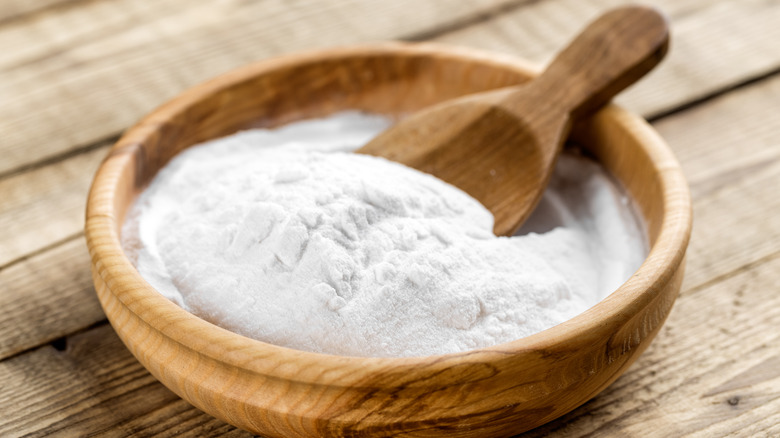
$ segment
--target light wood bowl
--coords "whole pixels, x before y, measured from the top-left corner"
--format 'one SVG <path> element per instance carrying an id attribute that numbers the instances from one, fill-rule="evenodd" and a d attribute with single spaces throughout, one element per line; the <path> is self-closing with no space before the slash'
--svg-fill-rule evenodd
<path id="1" fill-rule="evenodd" d="M 397 116 L 455 96 L 520 83 L 534 76 L 536 70 L 519 60 L 430 44 L 409 45 L 392 43 L 314 52 L 263 61 L 229 73 L 187 91 L 147 116 L 118 141 L 98 171 L 88 198 L 86 232 L 94 282 L 105 313 L 121 339 L 144 366 L 167 387 L 203 411 L 246 430 L 268 437 L 374 436 L 509 436 L 540 425 L 568 412 L 596 395 L 625 371 L 651 341 L 663 323 L 679 291 L 691 223 L 689 191 L 676 159 L 658 135 L 640 118 L 613 105 L 606 108 L 576 129 L 572 137 L 619 179 L 636 200 L 645 219 L 651 251 L 635 275 L 602 302 L 569 321 L 529 337 L 488 348 L 439 356 L 402 358 L 370 358 L 344 357 L 299 351 L 259 342 L 224 330 L 190 314 L 163 297 L 143 280 L 121 249 L 119 232 L 128 207 L 160 168 L 178 152 L 194 144 L 252 127 L 271 127 L 301 119 L 324 116 L 347 108 Z"/>

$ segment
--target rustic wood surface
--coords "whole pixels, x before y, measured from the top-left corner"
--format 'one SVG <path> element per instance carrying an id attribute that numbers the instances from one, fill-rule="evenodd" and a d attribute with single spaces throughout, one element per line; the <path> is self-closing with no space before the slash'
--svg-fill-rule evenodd
<path id="1" fill-rule="evenodd" d="M 44 435 L 247 436 L 192 407 L 155 381 L 124 347 L 106 321 L 93 290 L 82 232 L 86 193 L 94 171 L 113 140 L 143 114 L 193 84 L 250 61 L 305 48 L 388 39 L 431 40 L 489 49 L 543 63 L 588 20 L 621 0 L 366 1 L 293 2 L 78 0 L 1 0 L 0 5 L 0 249 L 0 436 Z M 652 0 L 670 17 L 673 39 L 668 59 L 647 80 L 626 92 L 618 102 L 648 117 L 675 151 L 691 184 L 694 203 L 694 226 L 683 290 L 660 334 L 629 371 L 593 400 L 567 415 L 532 432 L 527 436 L 780 436 L 780 196 L 780 30 L 780 3 L 776 0 Z"/>

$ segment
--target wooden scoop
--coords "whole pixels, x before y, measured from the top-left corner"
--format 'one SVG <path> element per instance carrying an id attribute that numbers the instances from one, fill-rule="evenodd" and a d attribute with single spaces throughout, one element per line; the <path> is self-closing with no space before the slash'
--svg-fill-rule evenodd
<path id="1" fill-rule="evenodd" d="M 539 77 L 525 85 L 475 94 L 429 107 L 401 121 L 381 134 L 356 152 L 384 157 L 431 174 L 462 189 L 482 203 L 495 215 L 494 231 L 496 235 L 511 235 L 518 229 L 534 208 L 543 193 L 572 122 L 593 112 L 607 103 L 611 98 L 657 65 L 666 53 L 668 42 L 668 27 L 665 18 L 656 10 L 639 5 L 613 9 L 594 21 L 559 54 Z"/>

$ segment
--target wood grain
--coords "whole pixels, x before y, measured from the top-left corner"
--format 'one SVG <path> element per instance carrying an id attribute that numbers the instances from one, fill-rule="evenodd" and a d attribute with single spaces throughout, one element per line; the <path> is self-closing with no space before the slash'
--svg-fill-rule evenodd
<path id="1" fill-rule="evenodd" d="M 703 256 L 690 258 L 686 288 L 697 286 L 733 272 L 743 266 L 771 254 L 777 243 L 777 228 L 765 219 L 776 205 L 769 188 L 777 186 L 780 182 L 768 167 L 778 158 L 776 138 L 780 137 L 780 123 L 773 113 L 779 93 L 780 82 L 776 79 L 749 88 L 713 102 L 708 106 L 659 122 L 657 126 L 663 136 L 668 139 L 678 155 L 692 184 L 697 218 L 705 225 L 695 227 L 691 250 Z M 81 207 L 73 206 L 66 209 L 49 193 L 66 184 L 77 188 L 68 192 L 72 201 L 84 205 L 78 190 L 85 190 L 91 177 L 89 166 L 62 163 L 46 170 L 0 182 L 4 194 L 24 190 L 24 209 L 16 211 L 11 222 L 20 233 L 6 233 L 3 237 L 3 249 L 0 256 L 5 256 L 11 248 L 20 248 L 14 255 L 19 256 L 49 244 L 46 239 L 37 240 L 40 229 L 56 230 L 56 241 L 78 233 L 83 223 Z M 748 229 L 764 229 L 766 234 L 752 233 L 750 237 L 729 234 L 729 227 L 749 223 Z M 68 263 L 67 258 L 80 257 L 79 252 L 62 251 L 62 260 L 51 260 L 53 264 Z M 712 200 L 713 192 L 719 192 L 733 184 L 740 184 L 740 188 Z M 0 208 L 8 208 L 14 196 L 5 195 Z M 19 330 L 35 334 L 35 327 L 21 325 Z M 752 200 L 750 208 L 736 208 L 732 206 Z M 60 177 L 59 165 L 73 170 Z M 96 166 L 100 153 L 87 161 Z M 37 227 L 24 227 L 25 220 L 31 220 Z M 83 270 L 79 274 L 83 283 L 89 274 Z M 25 296 L 34 290 L 25 288 L 18 294 Z M 745 132 L 754 133 L 749 142 L 744 139 Z M 750 177 L 765 175 L 758 184 Z M 38 342 L 48 342 L 53 336 L 47 335 Z M 10 334 L 16 328 L 9 326 L 9 338 L 14 339 Z M 68 323 L 68 315 L 59 314 Z M 7 209 L 0 221 L 10 214 Z M 734 218 L 729 223 L 723 217 Z"/>
<path id="2" fill-rule="evenodd" d="M 780 48 L 776 43 L 780 38 L 780 3 L 775 1 L 753 0 L 648 0 L 641 3 L 657 7 L 669 16 L 674 41 L 667 60 L 645 80 L 625 92 L 617 99 L 618 103 L 647 117 L 655 117 L 710 95 L 720 93 L 739 83 L 780 70 Z M 435 41 L 472 47 L 520 56 L 539 63 L 547 63 L 556 48 L 568 41 L 576 32 L 583 20 L 591 19 L 609 8 L 626 3 L 622 0 L 553 0 L 536 2 L 476 25 L 436 37 Z"/>
<path id="3" fill-rule="evenodd" d="M 416 13 L 409 17 L 403 12 L 410 8 L 406 2 L 381 2 L 381 9 L 358 7 L 351 1 L 320 3 L 317 8 L 301 1 L 295 9 L 271 2 L 249 3 L 201 3 L 166 0 L 150 4 L 128 0 L 79 2 L 79 8 L 65 8 L 58 14 L 41 14 L 0 27 L 0 72 L 0 91 L 5 103 L 0 108 L 0 131 L 5 133 L 0 149 L 5 159 L 0 162 L 0 175 L 46 158 L 52 159 L 115 135 L 164 100 L 191 85 L 239 65 L 268 56 L 306 47 L 353 43 L 367 39 L 403 38 L 424 32 L 436 36 L 435 29 L 482 13 L 489 20 L 440 37 L 441 41 L 484 48 L 544 62 L 572 35 L 583 21 L 616 4 L 620 0 L 524 2 L 520 1 L 460 2 L 412 2 Z M 735 82 L 764 74 L 780 67 L 780 54 L 774 42 L 780 38 L 776 24 L 780 15 L 777 3 L 758 0 L 706 1 L 652 1 L 671 15 L 676 44 L 666 66 L 619 102 L 645 115 L 657 114 L 720 90 Z M 490 19 L 490 12 L 512 4 L 518 5 Z M 262 14 L 268 21 L 249 19 Z"/>
<path id="4" fill-rule="evenodd" d="M 439 0 L 420 2 L 409 0 L 371 4 L 358 0 L 331 2 L 300 1 L 296 2 L 227 2 L 172 0 L 150 2 L 95 0 L 57 14 L 41 14 L 0 28 L 0 75 L 0 96 L 4 97 L 0 110 L 0 132 L 5 133 L 0 148 L 0 175 L 45 158 L 51 158 L 116 135 L 158 105 L 188 87 L 243 64 L 287 51 L 372 40 L 397 38 L 446 24 L 508 4 L 510 0 L 485 0 L 462 2 Z"/>
<path id="5" fill-rule="evenodd" d="M 670 424 L 664 419 L 680 405 L 693 417 L 714 407 L 730 405 L 729 400 L 745 391 L 780 392 L 780 384 L 766 374 L 774 362 L 755 355 L 772 353 L 764 350 L 746 354 L 762 345 L 764 338 L 753 338 L 752 333 L 774 323 L 765 310 L 779 308 L 771 299 L 778 287 L 777 262 L 770 249 L 780 244 L 777 227 L 768 226 L 769 235 L 753 234 L 749 239 L 726 235 L 732 226 L 722 219 L 737 214 L 734 221 L 746 228 L 766 227 L 777 205 L 756 202 L 746 211 L 733 207 L 746 199 L 769 198 L 780 184 L 780 173 L 770 169 L 780 136 L 780 122 L 774 114 L 780 78 L 776 78 L 727 95 L 699 109 L 690 110 L 658 122 L 656 126 L 675 149 L 692 183 L 695 221 L 690 251 L 723 262 L 715 269 L 698 256 L 690 256 L 683 291 L 661 333 L 629 371 L 595 399 L 569 415 L 535 432 L 530 436 L 586 436 L 601 425 L 617 434 L 626 427 L 644 427 L 642 436 L 663 436 Z M 66 296 L 82 296 L 94 306 L 94 298 L 81 293 L 83 285 L 91 281 L 82 261 L 84 250 L 75 243 L 49 260 L 31 260 L 35 267 L 21 272 L 16 282 L 7 281 L 0 290 L 15 291 L 15 295 L 44 303 L 45 297 L 33 298 L 41 289 L 32 280 L 51 263 L 61 264 L 72 258 L 72 265 L 51 277 L 47 284 L 61 284 L 60 293 Z M 207 418 L 181 400 L 163 398 L 154 410 L 162 414 L 137 417 L 119 404 L 113 416 L 115 425 L 134 423 L 140 436 L 166 435 L 156 424 L 173 425 L 183 417 Z M 763 409 L 760 396 L 750 405 L 743 402 L 722 419 L 724 429 L 711 430 L 713 436 L 720 436 L 726 427 L 742 431 L 741 436 L 772 436 L 771 429 L 779 421 L 766 413 L 779 411 L 769 400 Z M 34 335 L 25 345 L 38 345 L 52 340 L 45 328 L 32 323 L 38 319 L 17 315 L 3 304 L 3 318 L 17 318 L 19 323 L 3 325 L 3 337 Z M 22 366 L 14 377 L 50 387 L 58 386 L 62 373 L 27 374 Z M 81 317 L 72 317 L 68 312 L 52 312 L 46 324 L 78 330 Z M 718 324 L 700 320 L 720 308 L 730 310 Z M 680 436 L 695 432 L 701 424 L 678 423 Z M 35 404 L 45 400 L 47 392 L 42 390 L 37 397 L 31 397 L 27 403 Z M 712 354 L 708 348 L 717 353 L 717 361 L 700 364 L 701 360 Z M 755 248 L 765 248 L 758 259 L 751 258 Z M 710 375 L 708 385 L 699 385 L 702 374 Z M 118 379 L 124 371 L 120 369 L 106 379 Z M 72 284 L 67 279 L 68 272 L 79 277 Z M 718 388 L 731 390 L 703 397 Z M 222 429 L 217 428 L 208 436 L 222 436 Z M 36 418 L 24 431 L 35 431 Z M 731 345 L 728 356 L 721 352 L 725 345 Z M 643 418 L 640 426 L 633 423 L 638 414 Z M 123 384 L 123 391 L 131 391 L 131 384 Z M 45 408 L 35 415 L 51 415 Z M 80 397 L 95 397 L 90 392 L 83 392 Z M 689 320 L 688 314 L 698 314 L 697 319 Z M 742 376 L 734 380 L 722 380 L 731 376 Z M 10 396 L 4 403 L 17 403 Z M 31 361 L 43 361 L 39 355 Z M 728 190 L 735 183 L 739 189 Z M 730 241 L 720 242 L 725 235 Z M 702 348 L 693 348 L 706 341 Z"/>
<path id="6" fill-rule="evenodd" d="M 109 325 L 103 325 L 92 330 L 69 337 L 67 344 L 59 346 L 59 350 L 51 346 L 45 346 L 25 354 L 0 362 L 0 410 L 3 414 L 0 424 L 0 436 L 80 436 L 97 435 L 120 436 L 180 436 L 185 433 L 194 436 L 248 436 L 247 432 L 241 432 L 195 409 L 157 382 L 128 351 Z"/>
<path id="7" fill-rule="evenodd" d="M 722 282 L 713 284 L 679 298 L 662 332 L 633 368 L 606 391 L 584 406 L 561 418 L 530 433 L 529 437 L 556 436 L 639 436 L 658 437 L 681 436 L 725 436 L 748 437 L 773 436 L 766 431 L 780 423 L 780 356 L 776 347 L 780 341 L 780 331 L 768 329 L 780 326 L 780 295 L 776 293 L 780 285 L 780 257 L 775 256 Z"/>
<path id="8" fill-rule="evenodd" d="M 708 219 L 699 221 L 694 229 L 690 249 L 690 268 L 686 280 L 686 288 L 693 289 L 777 253 L 780 249 L 780 221 L 776 215 L 780 208 L 780 199 L 775 193 L 780 181 L 780 119 L 777 115 L 777 104 L 780 100 L 780 76 L 718 99 L 703 107 L 691 110 L 656 124 L 661 134 L 670 141 L 682 161 L 684 170 L 690 177 L 693 190 L 697 197 L 694 203 L 697 215 Z"/>
<path id="9" fill-rule="evenodd" d="M 0 254 L 0 269 L 17 259 L 68 238 L 80 232 L 84 222 L 83 214 L 86 204 L 84 196 L 90 186 L 89 174 L 95 172 L 106 153 L 106 147 L 76 156 L 70 159 L 0 180 L 0 240 L 2 247 Z"/>
<path id="10" fill-rule="evenodd" d="M 780 182 L 774 166 L 780 130 L 776 107 L 776 79 L 763 80 L 752 86 L 728 91 L 778 69 L 778 3 L 774 1 L 650 0 L 671 16 L 676 41 L 665 68 L 631 91 L 622 102 L 646 115 L 669 114 L 695 104 L 695 109 L 665 117 L 656 125 L 675 149 L 692 184 L 696 222 L 684 290 L 662 332 L 629 372 L 587 405 L 532 435 L 572 437 L 612 435 L 667 436 L 663 432 L 677 429 L 682 436 L 780 436 L 779 406 L 765 394 L 780 393 L 780 383 L 768 377 L 776 362 L 762 356 L 777 340 L 765 347 L 751 342 L 752 334 L 774 330 L 777 321 L 761 316 L 777 307 L 772 301 L 743 300 L 741 295 L 777 291 L 777 268 L 772 247 L 780 245 L 773 192 Z M 266 40 L 236 13 L 200 28 L 203 18 L 176 10 L 177 2 L 158 2 L 162 26 L 142 2 L 76 1 L 37 11 L 50 0 L 20 2 L 11 0 L 0 5 L 0 18 L 18 6 L 34 10 L 34 16 L 15 15 L 12 21 L 1 21 L 0 84 L 15 79 L 16 86 L 2 89 L 3 107 L 15 107 L 14 131 L 0 130 L 3 137 L 24 141 L 24 167 L 9 166 L 21 174 L 36 170 L 41 157 L 50 157 L 46 164 L 72 159 L 95 143 L 90 138 L 110 138 L 127 124 L 102 136 L 84 136 L 82 130 L 100 131 L 107 117 L 90 111 L 74 111 L 67 101 L 112 102 L 96 106 L 112 115 L 155 105 L 184 86 L 185 63 L 203 72 L 202 62 L 237 65 L 254 58 L 251 47 L 229 37 L 250 28 L 252 42 L 265 54 L 293 49 L 284 39 Z M 40 354 L 54 349 L 48 347 L 14 356 L 14 369 L 0 380 L 0 434 L 9 436 L 75 430 L 106 435 L 164 436 L 233 436 L 228 427 L 174 397 L 158 396 L 159 383 L 140 387 L 122 377 L 139 369 L 136 362 L 101 372 L 105 354 L 130 356 L 123 347 L 95 348 L 102 338 L 118 343 L 111 330 L 98 327 L 66 338 L 71 347 L 89 337 L 90 341 L 66 354 Z M 476 24 L 442 38 L 455 43 L 500 50 L 543 62 L 586 20 L 619 0 L 513 2 L 490 17 L 473 15 Z M 29 259 L 30 269 L 21 261 L 7 268 L 15 280 L 1 274 L 0 299 L 46 302 L 41 292 L 75 298 L 69 305 L 76 309 L 89 275 L 78 263 L 85 255 L 75 240 L 61 244 L 40 242 L 29 249 L 43 252 Z M 331 17 L 343 8 L 302 8 L 274 14 L 272 1 L 242 9 L 284 18 L 285 26 L 303 34 L 292 39 L 301 42 L 309 26 L 328 37 L 340 32 L 347 42 L 360 27 L 327 28 L 323 23 L 332 18 L 340 25 L 370 12 L 358 12 L 352 17 Z M 22 350 L 51 341 L 53 336 L 35 322 L 41 318 L 15 312 L 32 306 L 0 306 L 0 320 L 15 320 L 19 325 L 0 324 L 7 349 L 19 339 Z M 64 204 L 45 202 L 46 184 L 35 184 L 45 173 L 29 180 L 29 207 L 56 221 Z M 53 310 L 45 319 L 57 333 L 82 330 L 81 316 Z M 75 411 L 101 402 L 107 386 L 115 388 L 111 409 L 101 410 L 105 418 L 92 419 Z M 114 47 L 123 63 L 119 68 L 92 60 Z M 208 33 L 231 46 L 221 47 L 219 41 L 202 52 L 188 38 L 199 41 Z M 712 302 L 730 311 L 723 322 L 701 318 L 713 309 Z M 66 386 L 67 402 L 49 403 L 52 393 L 71 380 L 82 382 Z M 148 391 L 148 414 L 137 415 L 137 394 Z M 22 412 L 29 416 L 23 429 L 8 428 Z M 5 54 L 27 63 L 15 73 Z M 437 35 L 437 28 L 421 25 L 416 35 Z M 90 170 L 69 175 L 87 186 Z M 6 234 L 0 242 L 0 257 L 15 236 Z M 695 420 L 699 411 L 714 422 L 710 428 Z M 734 228 L 764 230 L 741 238 Z M 703 97 L 726 92 L 724 99 L 700 101 Z M 177 74 L 147 66 L 160 62 Z M 21 115 L 46 107 L 48 115 Z M 725 408 L 722 419 L 712 416 L 712 409 Z M 720 388 L 731 390 L 704 397 L 704 393 Z M 78 233 L 76 215 L 66 221 Z M 59 122 L 57 114 L 66 114 L 71 124 Z M 58 417 L 56 429 L 48 427 L 51 416 Z M 688 313 L 701 315 L 685 325 Z M 203 10 L 199 3 L 189 2 L 195 12 Z M 712 348 L 675 348 L 701 344 Z M 24 249 L 23 239 L 9 246 Z M 0 208 L 5 202 L 5 193 L 0 191 Z M 670 428 L 671 418 L 682 421 Z M 141 39 L 145 31 L 155 39 Z M 64 267 L 49 272 L 49 265 Z M 700 362 L 713 354 L 717 359 Z M 264 37 L 281 35 L 269 31 Z M 227 9 L 239 6 L 221 3 Z"/>
<path id="11" fill-rule="evenodd" d="M 4 0 L 0 13 L 0 25 L 7 25 L 9 21 L 25 19 L 29 14 L 40 13 L 50 8 L 67 3 L 74 0 Z"/>
<path id="12" fill-rule="evenodd" d="M 79 236 L 63 244 L 0 271 L 0 306 L 3 322 L 0 326 L 0 360 L 10 356 L 75 332 L 105 319 L 94 292 L 88 271 L 89 259 L 83 237 Z"/>

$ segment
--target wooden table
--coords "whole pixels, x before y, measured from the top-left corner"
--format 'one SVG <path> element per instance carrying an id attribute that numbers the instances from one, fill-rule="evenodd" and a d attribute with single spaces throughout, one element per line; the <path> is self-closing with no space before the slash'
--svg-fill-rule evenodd
<path id="1" fill-rule="evenodd" d="M 111 143 L 142 115 L 189 86 L 242 64 L 294 50 L 379 40 L 430 40 L 493 50 L 543 62 L 592 17 L 621 0 L 447 0 L 341 1 L 73 0 L 0 0 L 0 436 L 34 435 L 239 436 L 248 435 L 197 410 L 163 387 L 131 356 L 108 325 L 94 293 L 82 230 L 86 193 L 95 170 Z M 664 328 L 646 353 L 620 379 L 587 404 L 527 436 L 780 436 L 780 125 L 780 0 L 653 0 L 670 16 L 673 32 L 671 54 L 660 69 L 619 98 L 619 103 L 646 116 L 667 140 L 683 164 L 693 192 L 695 221 L 683 290 Z"/>

